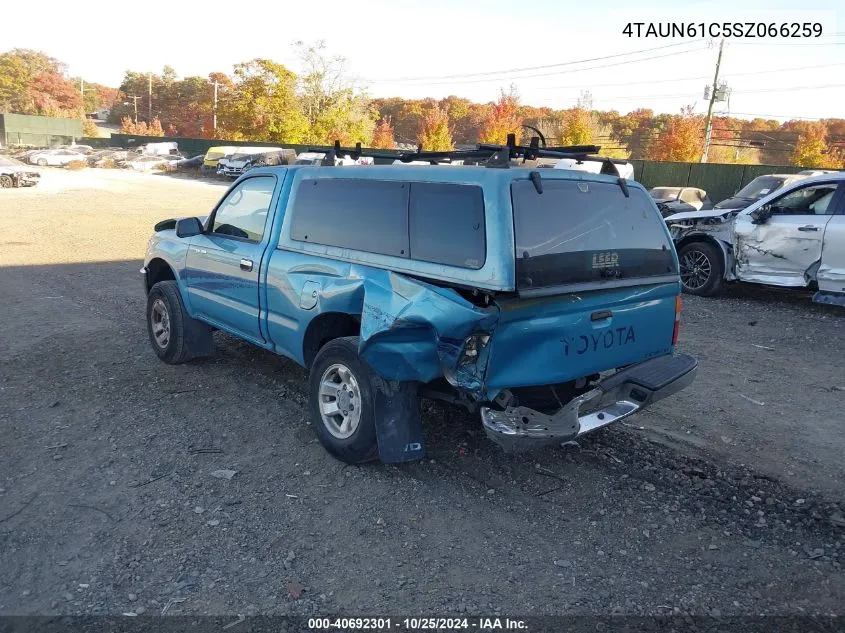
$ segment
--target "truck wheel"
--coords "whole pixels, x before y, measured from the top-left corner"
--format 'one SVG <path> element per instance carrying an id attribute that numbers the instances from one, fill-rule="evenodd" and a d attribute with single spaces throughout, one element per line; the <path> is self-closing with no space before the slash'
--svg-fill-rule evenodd
<path id="1" fill-rule="evenodd" d="M 355 464 L 375 459 L 378 453 L 373 392 L 372 371 L 358 356 L 358 337 L 344 337 L 331 340 L 318 351 L 312 364 L 309 379 L 309 414 L 318 439 L 327 451 L 338 459 L 349 464 Z"/>
<path id="2" fill-rule="evenodd" d="M 724 261 L 722 252 L 715 245 L 705 242 L 692 242 L 683 246 L 678 253 L 680 268 L 681 281 L 684 292 L 700 296 L 712 296 L 720 292 L 724 284 Z"/>
<path id="3" fill-rule="evenodd" d="M 0 176 L 0 188 L 13 188 L 14 184 L 12 177 L 4 174 L 5 175 Z"/>
<path id="4" fill-rule="evenodd" d="M 169 364 L 179 364 L 195 358 L 210 355 L 213 348 L 212 330 L 209 326 L 190 317 L 187 313 L 176 281 L 169 280 L 156 283 L 148 293 L 147 304 L 147 320 L 148 332 L 153 349 L 160 359 Z"/>

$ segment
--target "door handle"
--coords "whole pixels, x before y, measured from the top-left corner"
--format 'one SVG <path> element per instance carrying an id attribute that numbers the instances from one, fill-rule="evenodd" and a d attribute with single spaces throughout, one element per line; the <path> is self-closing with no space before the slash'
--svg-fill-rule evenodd
<path id="1" fill-rule="evenodd" d="M 803 232 L 818 231 L 819 229 L 818 227 L 810 225 L 804 225 L 806 226 L 799 227 L 798 230 Z"/>
<path id="2" fill-rule="evenodd" d="M 243 259 L 243 257 L 240 261 L 240 268 L 243 270 L 247 271 L 251 271 L 253 268 L 253 261 L 248 259 Z"/>

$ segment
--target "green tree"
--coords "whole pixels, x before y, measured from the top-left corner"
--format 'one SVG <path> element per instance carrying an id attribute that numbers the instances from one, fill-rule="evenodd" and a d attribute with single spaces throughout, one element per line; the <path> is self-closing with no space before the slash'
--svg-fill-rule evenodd
<path id="1" fill-rule="evenodd" d="M 330 144 L 338 139 L 343 145 L 358 142 L 369 144 L 372 138 L 377 114 L 370 104 L 366 94 L 349 79 L 345 70 L 345 58 L 338 56 L 329 56 L 324 41 L 309 45 L 300 41 L 295 44 L 298 50 L 303 68 L 303 72 L 299 79 L 299 89 L 302 111 L 308 122 L 307 142 L 318 144 Z"/>
<path id="2" fill-rule="evenodd" d="M 437 105 L 433 105 L 426 110 L 423 114 L 420 123 L 420 127 L 417 137 L 418 142 L 421 144 L 424 150 L 435 151 L 446 151 L 454 149 L 453 139 L 449 126 L 449 121 L 448 114 L 441 108 Z"/>
<path id="3" fill-rule="evenodd" d="M 220 97 L 218 105 L 218 126 L 222 137 L 237 140 L 253 140 L 292 143 L 307 142 L 308 121 L 302 113 L 301 104 L 296 91 L 297 76 L 281 64 L 265 59 L 256 59 L 249 62 L 237 64 L 234 69 L 234 81 L 232 87 Z"/>

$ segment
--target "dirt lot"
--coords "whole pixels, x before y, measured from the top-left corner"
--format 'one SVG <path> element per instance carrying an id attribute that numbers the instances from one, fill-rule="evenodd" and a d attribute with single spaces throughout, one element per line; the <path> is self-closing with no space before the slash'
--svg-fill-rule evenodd
<path id="1" fill-rule="evenodd" d="M 219 334 L 213 359 L 175 368 L 160 363 L 148 347 L 139 266 L 154 220 L 206 211 L 222 192 L 221 186 L 154 175 L 48 170 L 40 189 L 0 191 L 0 505 L 0 613 L 341 614 L 396 613 L 632 613 L 755 614 L 842 613 L 845 602 L 845 526 L 842 518 L 845 441 L 841 407 L 845 388 L 845 311 L 809 304 L 808 294 L 736 287 L 723 299 L 686 298 L 681 347 L 700 358 L 700 377 L 692 388 L 639 417 L 579 443 L 526 456 L 504 456 L 485 439 L 478 422 L 458 411 L 426 404 L 429 459 L 412 465 L 348 467 L 330 458 L 316 442 L 303 414 L 305 372 L 287 361 Z M 238 471 L 230 481 L 213 476 L 219 468 Z"/>

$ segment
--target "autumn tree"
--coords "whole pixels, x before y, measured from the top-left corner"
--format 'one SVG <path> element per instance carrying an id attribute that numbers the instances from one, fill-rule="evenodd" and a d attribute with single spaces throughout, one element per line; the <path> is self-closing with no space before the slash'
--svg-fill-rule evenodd
<path id="1" fill-rule="evenodd" d="M 651 160 L 693 162 L 699 161 L 703 152 L 704 142 L 704 122 L 702 116 L 694 114 L 692 106 L 686 106 L 679 115 L 671 116 L 666 123 L 665 128 L 656 142 L 652 143 L 649 149 L 648 156 Z"/>
<path id="2" fill-rule="evenodd" d="M 396 147 L 396 143 L 394 134 L 394 130 L 390 117 L 383 117 L 376 126 L 373 136 L 371 146 L 375 148 L 392 149 Z"/>
<path id="3" fill-rule="evenodd" d="M 584 108 L 580 107 L 567 109 L 563 114 L 561 125 L 561 136 L 560 140 L 562 145 L 581 145 L 593 143 L 593 121 L 590 112 Z"/>
<path id="4" fill-rule="evenodd" d="M 99 137 L 99 129 L 95 122 L 92 119 L 86 118 L 83 121 L 83 137 L 92 137 L 94 138 Z"/>
<path id="5" fill-rule="evenodd" d="M 140 121 L 136 123 L 127 116 L 122 120 L 120 133 L 123 134 L 143 136 L 147 136 L 164 137 L 164 131 L 158 118 L 154 118 L 150 124 L 145 121 Z"/>
<path id="6" fill-rule="evenodd" d="M 41 52 L 25 49 L 14 49 L 0 55 L 0 106 L 3 110 L 21 113 L 54 116 L 81 116 L 83 103 L 81 94 L 67 78 L 65 66 L 57 60 Z"/>
<path id="7" fill-rule="evenodd" d="M 791 157 L 792 164 L 803 167 L 836 168 L 843 166 L 841 160 L 829 147 L 827 135 L 827 127 L 822 121 L 816 122 L 804 122 Z"/>
<path id="8" fill-rule="evenodd" d="M 489 110 L 485 119 L 482 124 L 479 134 L 478 141 L 482 143 L 505 144 L 508 134 L 514 134 L 518 142 L 522 133 L 522 118 L 519 112 L 519 97 L 513 85 L 509 92 L 501 91 L 498 99 Z"/>
<path id="9" fill-rule="evenodd" d="M 421 144 L 424 150 L 433 151 L 446 151 L 454 149 L 454 145 L 449 123 L 448 114 L 441 108 L 437 105 L 433 105 L 424 112 L 420 122 L 420 127 L 417 137 L 418 143 Z"/>
<path id="10" fill-rule="evenodd" d="M 218 106 L 218 127 L 223 137 L 235 140 L 256 140 L 297 144 L 304 142 L 308 134 L 308 121 L 302 113 L 301 104 L 296 91 L 298 77 L 283 65 L 266 59 L 256 59 L 249 62 L 237 64 L 234 70 L 234 81 L 231 89 L 226 91 L 220 98 Z"/>

